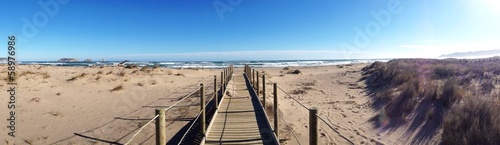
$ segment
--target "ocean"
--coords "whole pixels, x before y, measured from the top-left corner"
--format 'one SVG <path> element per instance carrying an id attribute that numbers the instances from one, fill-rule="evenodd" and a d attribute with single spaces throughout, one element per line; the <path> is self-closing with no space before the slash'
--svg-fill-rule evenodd
<path id="1" fill-rule="evenodd" d="M 234 67 L 242 67 L 246 64 L 250 65 L 253 67 L 276 67 L 299 66 L 321 66 L 340 65 L 362 63 L 371 63 L 376 61 L 380 61 L 385 62 L 392 59 L 350 59 L 348 60 L 270 60 L 248 61 L 130 61 L 123 64 L 130 65 L 134 64 L 140 67 L 147 66 L 158 66 L 168 68 L 223 68 L 229 65 L 234 65 Z M 107 65 L 109 66 L 118 65 L 121 61 L 85 62 L 68 62 L 46 61 L 21 61 L 17 63 L 20 65 L 36 65 L 59 66 L 96 66 Z"/>

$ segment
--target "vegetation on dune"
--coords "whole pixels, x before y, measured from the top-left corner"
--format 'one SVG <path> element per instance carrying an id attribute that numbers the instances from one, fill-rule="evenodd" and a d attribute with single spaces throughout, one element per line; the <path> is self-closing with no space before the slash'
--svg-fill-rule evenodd
<path id="1" fill-rule="evenodd" d="M 110 90 L 112 92 L 119 91 L 124 89 L 122 85 L 118 85 L 120 86 L 117 86 Z"/>
<path id="2" fill-rule="evenodd" d="M 396 128 L 403 124 L 410 124 L 409 132 L 413 132 L 419 126 L 424 127 L 417 134 L 413 143 L 418 143 L 429 138 L 437 133 L 439 129 L 443 129 L 442 140 L 443 144 L 500 144 L 500 140 L 495 138 L 500 136 L 500 117 L 498 114 L 500 106 L 500 95 L 498 87 L 498 80 L 500 76 L 500 58 L 491 58 L 489 59 L 477 59 L 473 60 L 455 59 L 436 60 L 428 59 L 404 59 L 392 60 L 388 62 L 376 62 L 367 67 L 363 68 L 363 79 L 367 86 L 367 91 L 374 101 L 373 107 L 381 110 L 388 119 L 390 123 L 386 124 L 375 121 L 376 126 L 386 129 Z M 484 133 L 489 133 L 489 135 L 484 135 Z"/>
<path id="3" fill-rule="evenodd" d="M 87 74 L 85 73 L 80 73 L 82 74 L 78 75 L 66 80 L 66 81 L 71 82 L 77 80 L 77 79 L 85 77 Z"/>

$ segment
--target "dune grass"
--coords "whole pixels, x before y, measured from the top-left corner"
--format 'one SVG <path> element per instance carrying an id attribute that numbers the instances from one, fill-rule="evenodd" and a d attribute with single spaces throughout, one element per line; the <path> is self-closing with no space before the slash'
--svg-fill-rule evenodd
<path id="1" fill-rule="evenodd" d="M 123 85 L 118 85 L 120 86 L 117 86 L 110 90 L 112 92 L 119 91 L 124 89 Z"/>
<path id="2" fill-rule="evenodd" d="M 71 82 L 77 80 L 77 79 L 82 78 L 88 75 L 85 73 L 80 73 L 82 74 L 78 75 L 66 80 L 66 81 Z"/>
<path id="3" fill-rule="evenodd" d="M 435 134 L 439 128 L 444 128 L 442 135 L 442 142 L 445 144 L 500 144 L 499 140 L 493 137 L 499 133 L 500 129 L 497 124 L 500 124 L 500 120 L 498 114 L 498 106 L 500 98 L 497 79 L 500 75 L 500 58 L 491 58 L 487 59 L 446 59 L 442 60 L 424 59 L 402 59 L 392 60 L 388 62 L 376 62 L 364 68 L 362 81 L 366 83 L 367 87 L 367 91 L 374 101 L 373 107 L 385 112 L 392 122 L 402 121 L 403 124 L 411 124 L 411 126 L 426 126 L 430 122 L 436 124 L 431 130 L 428 134 Z M 487 98 L 492 102 L 498 103 L 487 103 L 480 100 Z M 480 132 L 489 132 L 494 135 L 481 135 Z M 400 125 L 394 124 L 390 127 L 399 127 Z M 418 116 L 424 116 L 423 122 Z M 426 138 L 417 136 L 418 139 Z"/>

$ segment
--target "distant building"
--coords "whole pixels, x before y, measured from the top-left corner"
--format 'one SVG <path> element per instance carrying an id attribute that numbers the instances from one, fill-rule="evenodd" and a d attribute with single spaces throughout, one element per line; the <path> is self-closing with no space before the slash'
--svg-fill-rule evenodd
<path id="1" fill-rule="evenodd" d="M 72 58 L 62 58 L 57 61 L 59 62 L 79 62 L 78 59 Z"/>
<path id="2" fill-rule="evenodd" d="M 92 62 L 92 59 L 86 59 L 87 60 L 83 61 L 89 63 Z"/>

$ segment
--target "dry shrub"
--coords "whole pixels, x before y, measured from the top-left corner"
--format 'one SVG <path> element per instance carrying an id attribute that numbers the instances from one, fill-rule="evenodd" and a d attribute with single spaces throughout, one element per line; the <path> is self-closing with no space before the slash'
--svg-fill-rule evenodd
<path id="1" fill-rule="evenodd" d="M 145 66 L 141 68 L 140 71 L 147 71 L 149 68 L 149 66 Z"/>
<path id="2" fill-rule="evenodd" d="M 122 85 L 118 85 L 120 86 L 117 86 L 111 90 L 110 91 L 112 92 L 119 91 L 124 89 Z"/>
<path id="3" fill-rule="evenodd" d="M 493 81 L 491 80 L 485 80 L 487 81 L 483 81 L 483 83 L 481 85 L 481 89 L 483 92 L 483 94 L 487 94 L 491 93 L 491 91 L 496 87 L 493 85 Z"/>
<path id="4" fill-rule="evenodd" d="M 184 78 L 185 75 L 181 73 L 176 73 L 175 76 L 183 76 Z"/>
<path id="5" fill-rule="evenodd" d="M 100 70 L 95 74 L 102 74 L 103 72 L 104 71 Z"/>
<path id="6" fill-rule="evenodd" d="M 133 64 L 129 65 L 127 65 L 123 68 L 131 69 L 133 69 L 137 68 L 137 65 Z"/>
<path id="7" fill-rule="evenodd" d="M 81 73 L 83 74 L 78 75 L 66 80 L 66 81 L 71 82 L 77 80 L 77 79 L 85 77 L 87 74 L 85 73 Z"/>
<path id="8" fill-rule="evenodd" d="M 24 71 L 26 72 L 22 72 L 19 76 L 20 78 L 22 76 L 36 74 L 34 72 L 28 71 Z"/>
<path id="9" fill-rule="evenodd" d="M 310 82 L 302 83 L 303 86 L 316 86 L 316 83 L 318 82 L 314 81 L 312 82 Z"/>
<path id="10" fill-rule="evenodd" d="M 95 80 L 100 80 L 101 78 L 100 74 L 99 76 L 97 76 Z"/>
<path id="11" fill-rule="evenodd" d="M 390 102 L 385 108 L 389 116 L 395 118 L 404 118 L 411 113 L 416 105 L 413 98 L 417 94 L 417 90 L 416 86 L 411 83 L 410 83 L 406 85 L 405 85 L 402 90 L 399 96 L 393 97 L 389 97 L 390 101 Z"/>
<path id="12" fill-rule="evenodd" d="M 445 144 L 455 145 L 456 144 L 467 144 L 496 145 L 500 144 L 500 115 L 497 114 L 500 112 L 500 106 L 499 101 L 495 101 L 482 99 L 464 99 L 463 103 L 454 105 L 451 109 L 450 113 L 446 117 L 444 123 L 444 127 L 442 135 L 442 143 Z"/>
<path id="13" fill-rule="evenodd" d="M 301 88 L 304 90 L 314 90 L 314 88 L 307 86 Z"/>
<path id="14" fill-rule="evenodd" d="M 136 84 L 139 86 L 144 86 L 144 84 L 140 82 Z"/>
<path id="15" fill-rule="evenodd" d="M 301 74 L 303 73 L 299 70 L 298 69 L 291 71 L 287 72 L 287 74 Z"/>
<path id="16" fill-rule="evenodd" d="M 44 72 L 43 74 L 42 72 L 42 77 L 45 79 L 50 78 L 50 74 L 49 76 L 48 72 Z"/>
<path id="17" fill-rule="evenodd" d="M 296 95 L 303 94 L 307 94 L 307 91 L 303 89 L 296 89 L 294 90 L 289 93 Z"/>
<path id="18" fill-rule="evenodd" d="M 450 108 L 453 103 L 459 101 L 462 97 L 463 93 L 460 89 L 458 83 L 459 82 L 455 79 L 449 79 L 445 84 L 443 90 L 443 92 L 439 100 L 443 105 L 445 107 Z"/>
<path id="19" fill-rule="evenodd" d="M 121 71 L 118 75 L 122 77 L 126 76 L 126 72 L 125 71 Z"/>
<path id="20" fill-rule="evenodd" d="M 106 73 L 106 75 L 112 74 L 114 72 L 112 71 L 108 71 L 110 72 Z"/>
<path id="21" fill-rule="evenodd" d="M 500 72 L 500 59 L 496 59 L 482 59 L 468 60 L 446 59 L 442 60 L 428 59 L 396 59 L 385 63 L 381 62 L 376 62 L 362 69 L 363 78 L 360 80 L 366 83 L 366 90 L 374 100 L 373 107 L 377 109 L 385 109 L 391 120 L 397 118 L 406 118 L 412 122 L 411 126 L 425 126 L 428 121 L 443 125 L 437 127 L 444 128 L 442 139 L 443 144 L 500 144 L 500 140 L 496 138 L 500 135 L 500 117 L 497 112 L 500 112 L 500 98 L 495 90 L 496 78 Z M 413 116 L 422 116 L 426 121 L 411 120 Z M 435 134 L 436 131 L 423 130 L 418 133 Z M 478 88 L 476 82 L 480 83 Z M 400 127 L 396 125 L 394 128 Z"/>
<path id="22" fill-rule="evenodd" d="M 286 67 L 281 70 L 290 70 L 290 68 L 288 67 Z"/>
<path id="23" fill-rule="evenodd" d="M 174 73 L 173 74 L 172 70 L 168 70 L 167 73 L 167 75 L 173 75 Z"/>
<path id="24" fill-rule="evenodd" d="M 434 68 L 433 73 L 433 78 L 438 79 L 444 79 L 449 78 L 454 76 L 457 71 L 452 69 L 452 68 L 445 66 L 438 66 Z"/>
<path id="25" fill-rule="evenodd" d="M 33 98 L 28 102 L 40 102 L 41 98 L 37 97 Z"/>
<path id="26" fill-rule="evenodd" d="M 35 143 L 36 142 L 32 139 L 23 139 L 24 143 L 31 145 Z"/>
<path id="27" fill-rule="evenodd" d="M 50 111 L 49 114 L 53 116 L 62 116 L 63 114 L 61 112 L 57 111 Z"/>
<path id="28" fill-rule="evenodd" d="M 75 76 L 69 79 L 66 80 L 69 82 L 73 81 L 79 78 L 78 76 Z"/>

